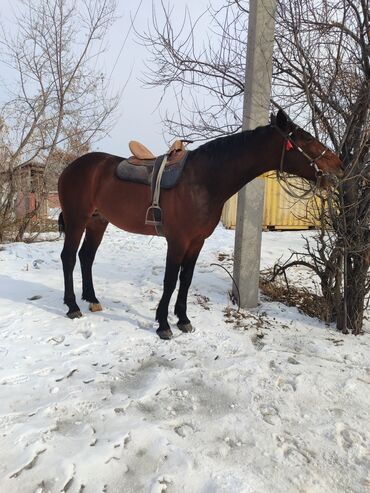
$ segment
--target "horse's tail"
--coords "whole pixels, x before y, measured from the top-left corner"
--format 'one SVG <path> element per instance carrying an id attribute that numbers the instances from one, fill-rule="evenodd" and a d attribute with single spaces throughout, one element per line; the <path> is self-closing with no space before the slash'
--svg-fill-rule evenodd
<path id="1" fill-rule="evenodd" d="M 58 225 L 60 234 L 64 233 L 65 231 L 65 224 L 63 216 L 63 215 L 62 211 L 59 215 L 58 220 Z"/>

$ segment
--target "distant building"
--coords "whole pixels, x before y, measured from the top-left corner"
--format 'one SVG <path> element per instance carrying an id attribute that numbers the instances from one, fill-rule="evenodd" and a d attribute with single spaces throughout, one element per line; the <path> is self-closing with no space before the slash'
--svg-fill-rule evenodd
<path id="1" fill-rule="evenodd" d="M 49 192 L 48 193 L 48 206 L 49 210 L 52 209 L 59 209 L 60 207 L 59 196 L 57 191 L 51 191 Z"/>
<path id="2" fill-rule="evenodd" d="M 28 163 L 17 167 L 13 170 L 13 174 L 15 181 L 15 213 L 18 218 L 24 217 L 28 213 L 37 210 L 36 217 L 47 217 L 47 201 L 45 200 L 44 173 L 44 165 L 35 163 Z"/>

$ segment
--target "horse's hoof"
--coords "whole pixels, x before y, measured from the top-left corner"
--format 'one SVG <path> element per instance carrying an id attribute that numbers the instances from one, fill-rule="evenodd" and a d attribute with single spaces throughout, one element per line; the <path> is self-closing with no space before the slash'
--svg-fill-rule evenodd
<path id="1" fill-rule="evenodd" d="M 83 316 L 80 310 L 72 312 L 70 312 L 67 313 L 67 315 L 70 319 L 81 318 Z"/>
<path id="2" fill-rule="evenodd" d="M 156 332 L 159 337 L 164 340 L 169 340 L 173 337 L 173 333 L 172 333 L 171 329 L 161 329 L 163 330 L 157 329 L 157 331 Z"/>
<path id="3" fill-rule="evenodd" d="M 89 309 L 91 312 L 95 312 L 102 311 L 102 307 L 100 303 L 90 303 L 89 305 Z"/>
<path id="4" fill-rule="evenodd" d="M 190 322 L 185 324 L 178 323 L 177 325 L 180 330 L 185 333 L 190 333 L 196 331 Z"/>

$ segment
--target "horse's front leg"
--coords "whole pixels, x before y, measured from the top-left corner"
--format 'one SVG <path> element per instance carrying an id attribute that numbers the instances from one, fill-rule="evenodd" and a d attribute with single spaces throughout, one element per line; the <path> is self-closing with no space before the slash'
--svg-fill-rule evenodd
<path id="1" fill-rule="evenodd" d="M 180 267 L 185 250 L 170 244 L 168 246 L 166 262 L 163 293 L 156 312 L 156 319 L 159 323 L 159 328 L 157 329 L 157 333 L 161 339 L 172 339 L 173 334 L 168 323 L 168 308 L 171 297 L 176 286 Z"/>
<path id="2" fill-rule="evenodd" d="M 181 266 L 180 279 L 180 285 L 177 300 L 175 306 L 175 313 L 179 319 L 177 324 L 179 329 L 184 332 L 192 332 L 194 329 L 187 315 L 187 301 L 188 293 L 193 276 L 195 265 L 204 242 L 204 240 L 202 240 L 191 245 L 191 246 L 186 253 L 185 257 Z"/>

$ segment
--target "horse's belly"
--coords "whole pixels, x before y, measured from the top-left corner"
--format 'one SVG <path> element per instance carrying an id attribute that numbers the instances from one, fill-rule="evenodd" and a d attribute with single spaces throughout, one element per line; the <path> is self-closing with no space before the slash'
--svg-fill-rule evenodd
<path id="1" fill-rule="evenodd" d="M 96 201 L 96 207 L 101 215 L 102 215 L 111 223 L 117 227 L 126 231 L 133 233 L 151 235 L 156 234 L 154 227 L 145 224 L 146 213 L 151 201 L 151 192 L 149 186 L 120 182 L 106 191 L 102 191 Z"/>
<path id="2" fill-rule="evenodd" d="M 161 190 L 160 203 L 162 210 L 163 227 L 162 232 L 167 237 L 175 238 L 178 242 L 185 241 L 190 242 L 195 238 L 205 238 L 210 235 L 217 223 L 221 212 L 210 209 L 208 193 L 201 187 L 194 186 L 190 189 L 184 182 L 170 190 Z M 119 228 L 129 232 L 148 235 L 157 235 L 156 227 L 146 225 L 145 221 L 147 212 L 152 200 L 150 187 L 143 185 L 121 181 L 115 178 L 104 182 L 96 196 L 95 205 L 99 212 L 110 222 Z"/>

